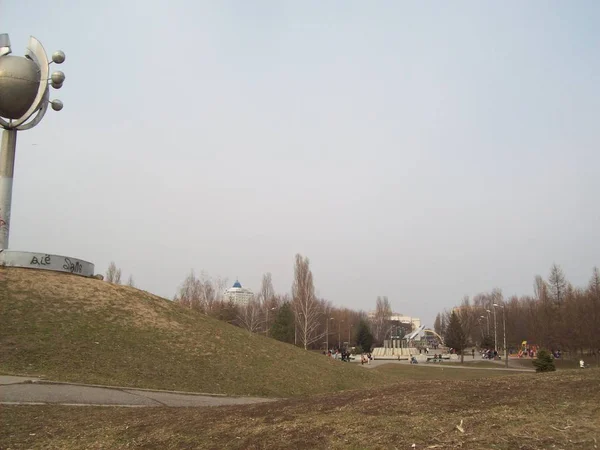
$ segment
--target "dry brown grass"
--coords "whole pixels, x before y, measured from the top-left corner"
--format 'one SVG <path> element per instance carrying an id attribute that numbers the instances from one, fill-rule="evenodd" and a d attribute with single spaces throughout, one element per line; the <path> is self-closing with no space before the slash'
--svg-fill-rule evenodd
<path id="1" fill-rule="evenodd" d="M 414 443 L 416 449 L 596 449 L 600 443 L 600 370 L 568 370 L 547 374 L 525 374 L 502 378 L 461 381 L 414 381 L 398 383 L 392 387 L 373 388 L 258 405 L 197 409 L 153 408 L 141 409 L 85 407 L 83 415 L 81 407 L 4 407 L 2 413 L 4 425 L 0 430 L 0 447 L 16 449 L 58 448 L 67 449 L 134 448 L 157 449 L 260 449 L 264 448 L 283 449 L 327 448 L 336 449 L 411 449 Z M 462 422 L 463 433 L 456 427 Z"/>
<path id="2" fill-rule="evenodd" d="M 381 381 L 383 377 L 352 365 L 329 360 L 324 357 L 241 329 L 179 306 L 172 302 L 134 288 L 112 285 L 106 282 L 67 274 L 14 268 L 0 268 L 0 368 L 3 373 L 42 376 L 54 380 L 214 393 L 283 397 L 304 395 L 365 386 Z"/>
<path id="3" fill-rule="evenodd" d="M 119 312 L 124 320 L 131 321 L 138 326 L 149 326 L 167 329 L 181 329 L 181 324 L 173 320 L 167 320 L 161 312 L 166 311 L 169 307 L 162 298 L 141 290 L 127 286 L 115 285 L 95 279 L 76 276 L 68 274 L 45 271 L 12 268 L 10 269 L 0 269 L 0 272 L 5 272 L 4 277 L 9 284 L 14 300 L 24 300 L 30 297 L 39 298 L 46 298 L 51 302 L 54 298 L 61 301 L 51 305 L 57 314 L 74 308 L 86 312 L 102 311 L 108 308 L 112 311 Z M 152 308 L 147 307 L 144 302 L 152 303 Z"/>

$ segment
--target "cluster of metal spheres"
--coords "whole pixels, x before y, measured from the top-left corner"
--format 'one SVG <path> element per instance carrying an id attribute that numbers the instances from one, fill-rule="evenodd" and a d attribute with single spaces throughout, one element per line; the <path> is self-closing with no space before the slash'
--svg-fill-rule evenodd
<path id="1" fill-rule="evenodd" d="M 51 85 L 54 89 L 58 89 L 62 88 L 65 78 L 64 72 L 60 71 L 56 71 L 51 74 Z M 66 57 L 64 52 L 59 50 L 52 54 L 52 61 L 57 64 L 61 64 L 65 61 Z M 51 105 L 53 110 L 58 111 L 62 110 L 63 104 L 61 100 L 56 99 L 51 101 Z"/>
<path id="2" fill-rule="evenodd" d="M 66 58 L 64 52 L 60 51 L 53 52 L 50 62 L 41 44 L 36 38 L 31 37 L 24 56 L 13 56 L 8 35 L 0 33 L 0 127 L 7 129 L 28 129 L 38 124 L 49 106 L 56 111 L 63 110 L 63 102 L 57 99 L 49 100 L 49 87 L 56 89 L 61 89 L 65 80 L 65 73 L 59 70 L 50 73 L 49 67 L 52 63 L 62 64 Z"/>

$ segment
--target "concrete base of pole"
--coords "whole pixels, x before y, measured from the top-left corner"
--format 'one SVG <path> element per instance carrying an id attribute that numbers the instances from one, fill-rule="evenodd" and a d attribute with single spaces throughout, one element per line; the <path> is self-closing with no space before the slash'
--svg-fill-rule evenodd
<path id="1" fill-rule="evenodd" d="M 8 248 L 9 239 L 11 208 L 12 192 L 14 169 L 15 155 L 17 135 L 17 130 L 4 130 L 2 135 L 0 149 L 0 250 Z"/>

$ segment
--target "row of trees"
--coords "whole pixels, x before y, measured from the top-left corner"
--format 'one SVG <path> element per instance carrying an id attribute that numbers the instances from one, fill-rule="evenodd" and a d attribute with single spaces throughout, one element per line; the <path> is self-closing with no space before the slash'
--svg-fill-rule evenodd
<path id="1" fill-rule="evenodd" d="M 306 349 L 339 348 L 348 344 L 358 344 L 367 351 L 371 348 L 373 341 L 371 326 L 365 313 L 345 308 L 334 307 L 331 302 L 317 296 L 309 259 L 299 254 L 295 256 L 294 278 L 290 295 L 276 293 L 273 286 L 271 273 L 263 274 L 261 286 L 256 296 L 243 307 L 225 299 L 223 295 L 228 284 L 225 278 L 212 278 L 202 271 L 198 276 L 192 271 L 185 279 L 174 298 L 181 306 L 192 309 L 243 328 L 253 333 L 262 333 L 278 340 L 302 346 Z M 389 301 L 378 298 L 376 309 L 391 312 Z M 377 334 L 383 336 L 384 328 L 381 320 L 372 322 Z M 376 317 L 381 318 L 384 313 L 380 312 Z"/>
<path id="2" fill-rule="evenodd" d="M 446 344 L 457 349 L 473 345 L 491 348 L 503 348 L 504 322 L 506 326 L 507 347 L 515 351 L 521 346 L 522 341 L 548 349 L 581 354 L 591 352 L 597 354 L 600 350 L 600 271 L 594 267 L 588 286 L 577 288 L 570 284 L 560 266 L 554 264 L 551 268 L 547 281 L 540 276 L 535 276 L 533 296 L 515 296 L 505 299 L 500 289 L 494 289 L 488 293 L 481 293 L 472 298 L 464 297 L 461 305 L 437 315 L 434 326 L 436 332 L 446 336 Z M 461 327 L 457 333 L 457 322 Z"/>
<path id="3" fill-rule="evenodd" d="M 110 283 L 119 285 L 122 284 L 122 270 L 116 266 L 115 262 L 113 260 L 109 265 L 105 276 L 105 280 Z M 126 283 L 126 285 L 131 287 L 135 287 L 134 279 L 132 275 L 130 275 Z"/>

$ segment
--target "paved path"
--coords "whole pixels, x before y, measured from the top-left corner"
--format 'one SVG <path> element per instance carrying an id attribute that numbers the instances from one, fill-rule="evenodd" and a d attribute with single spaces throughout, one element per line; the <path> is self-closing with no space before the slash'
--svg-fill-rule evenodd
<path id="1" fill-rule="evenodd" d="M 234 405 L 276 401 L 272 399 L 251 397 L 228 397 L 220 395 L 199 394 L 179 392 L 150 390 L 121 387 L 110 387 L 102 386 L 52 382 L 33 378 L 9 376 L 0 376 L 0 404 L 47 404 L 146 407 L 158 406 L 181 407 L 196 407 Z"/>
<path id="2" fill-rule="evenodd" d="M 436 368 L 464 369 L 473 370 L 492 370 L 497 371 L 502 370 L 514 372 L 534 372 L 534 369 L 519 368 L 515 367 L 506 369 L 503 365 L 499 365 L 497 368 L 493 367 L 474 367 L 468 363 L 460 364 L 456 364 L 456 362 L 450 363 L 446 362 L 440 363 L 419 363 L 418 366 Z M 387 360 L 382 359 L 380 360 L 374 360 L 367 364 L 363 365 L 363 367 L 370 369 L 386 364 L 399 364 L 410 365 L 409 361 Z"/>

